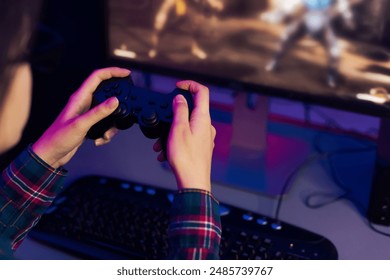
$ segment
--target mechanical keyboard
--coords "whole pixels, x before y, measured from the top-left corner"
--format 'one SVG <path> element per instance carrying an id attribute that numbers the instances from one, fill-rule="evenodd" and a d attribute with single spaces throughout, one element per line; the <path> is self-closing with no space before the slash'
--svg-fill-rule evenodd
<path id="1" fill-rule="evenodd" d="M 171 203 L 173 199 L 173 191 L 153 186 L 111 178 L 98 176 L 87 176 L 79 179 L 68 186 L 56 199 L 29 236 L 37 240 L 74 254 L 80 258 L 89 259 L 163 259 L 167 257 L 168 246 L 166 233 Z M 220 249 L 220 259 L 337 259 L 338 255 L 335 246 L 326 238 L 317 234 L 284 222 L 277 222 L 272 218 L 250 212 L 229 205 L 221 204 L 222 235 Z"/>

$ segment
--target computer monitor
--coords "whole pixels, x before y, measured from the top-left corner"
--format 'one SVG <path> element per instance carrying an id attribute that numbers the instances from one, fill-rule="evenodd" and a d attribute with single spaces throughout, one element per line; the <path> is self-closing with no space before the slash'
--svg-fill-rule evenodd
<path id="1" fill-rule="evenodd" d="M 390 106 L 389 97 L 386 93 L 390 88 L 390 0 L 359 0 L 200 0 L 107 0 L 108 53 L 110 58 L 126 63 L 132 67 L 171 75 L 189 77 L 237 89 L 252 91 L 268 95 L 291 98 L 379 116 L 390 116 Z"/>
<path id="2" fill-rule="evenodd" d="M 390 117 L 389 89 L 390 84 L 390 0 L 357 0 L 202 0 L 107 0 L 107 48 L 109 58 L 119 63 L 148 72 L 189 78 L 242 91 L 287 98 L 383 117 Z M 276 196 L 284 193 L 283 184 L 308 154 L 308 146 L 296 139 L 288 139 L 272 132 L 268 134 L 266 151 L 258 158 L 253 158 L 253 153 L 240 150 L 226 152 L 226 143 L 216 146 L 219 154 L 216 158 L 218 168 L 214 169 L 214 178 L 230 180 L 234 185 Z M 222 124 L 218 134 L 233 140 L 232 132 Z"/>

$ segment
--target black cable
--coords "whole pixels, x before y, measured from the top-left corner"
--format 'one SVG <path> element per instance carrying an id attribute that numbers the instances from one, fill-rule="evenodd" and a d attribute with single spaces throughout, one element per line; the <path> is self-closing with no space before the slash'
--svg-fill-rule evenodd
<path id="1" fill-rule="evenodd" d="M 280 222 L 279 217 L 281 207 L 283 199 L 283 197 L 286 191 L 290 185 L 292 181 L 297 175 L 300 172 L 310 165 L 312 162 L 316 161 L 320 158 L 324 156 L 320 154 L 318 155 L 310 156 L 293 171 L 290 174 L 286 180 L 283 186 L 279 195 L 275 212 L 274 218 L 278 224 Z"/>
<path id="2" fill-rule="evenodd" d="M 316 209 L 321 208 L 325 206 L 329 205 L 340 200 L 345 199 L 348 197 L 348 193 L 343 193 L 339 195 L 336 195 L 336 196 L 333 194 L 322 192 L 316 192 L 309 195 L 305 198 L 304 203 L 308 208 L 312 209 Z M 326 201 L 318 203 L 313 203 L 310 201 L 318 197 L 321 198 L 327 197 L 330 199 Z"/>
<path id="3" fill-rule="evenodd" d="M 360 202 L 350 197 L 351 191 L 350 189 L 346 188 L 342 181 L 340 179 L 337 172 L 336 171 L 334 165 L 330 165 L 333 169 L 331 172 L 334 179 L 336 183 L 340 188 L 344 188 L 344 190 L 346 190 L 345 196 L 344 194 L 342 198 L 341 195 L 339 198 L 334 200 L 333 202 L 337 201 L 341 199 L 347 199 L 353 203 L 358 210 L 362 213 L 367 213 L 367 209 Z M 390 232 L 385 232 L 380 230 L 375 227 L 374 223 L 373 223 L 367 219 L 365 219 L 366 222 L 370 229 L 377 233 L 387 237 L 390 237 Z M 324 203 L 323 207 L 329 204 Z M 320 207 L 316 207 L 318 208 L 322 207 L 318 205 Z"/>
<path id="4" fill-rule="evenodd" d="M 323 207 L 338 201 L 342 199 L 347 199 L 351 201 L 357 208 L 362 213 L 366 213 L 367 209 L 358 201 L 353 199 L 350 197 L 351 189 L 347 187 L 345 183 L 341 180 L 334 165 L 332 164 L 331 160 L 334 155 L 350 153 L 371 151 L 377 147 L 374 145 L 366 145 L 366 148 L 344 149 L 337 151 L 328 152 L 328 156 L 324 157 L 329 159 L 329 164 L 331 171 L 331 175 L 336 184 L 345 192 L 337 196 L 332 196 L 331 194 L 318 192 L 312 194 L 306 197 L 305 201 L 305 205 L 311 209 L 315 209 Z M 390 232 L 386 232 L 382 231 L 375 227 L 375 224 L 370 221 L 366 218 L 366 222 L 370 229 L 377 233 L 390 238 Z M 325 197 L 331 197 L 331 200 L 324 202 L 315 204 L 311 204 L 310 200 L 320 196 Z M 315 143 L 317 148 L 317 152 L 324 154 L 326 153 L 321 149 L 319 144 Z"/>
<path id="5" fill-rule="evenodd" d="M 333 201 L 329 201 L 329 203 L 335 202 L 341 199 L 347 199 L 351 193 L 351 189 L 344 183 L 340 177 L 332 160 L 336 156 L 346 154 L 350 154 L 357 153 L 373 151 L 376 147 L 376 145 L 361 142 L 354 138 L 351 138 L 358 141 L 358 143 L 364 146 L 360 148 L 354 148 L 342 149 L 326 152 L 328 155 L 327 159 L 328 159 L 327 163 L 328 163 L 332 177 L 335 182 L 344 193 L 334 197 Z M 318 137 L 317 140 L 314 144 L 316 150 L 320 153 L 326 153 L 321 147 L 320 142 Z M 306 198 L 307 205 L 312 207 L 314 206 L 309 204 L 310 197 Z M 318 196 L 318 193 L 314 195 L 312 196 Z M 329 196 L 329 194 L 325 194 L 325 196 Z M 324 202 L 324 207 L 326 204 Z"/>
<path id="6" fill-rule="evenodd" d="M 341 149 L 325 152 L 321 147 L 320 142 L 320 138 L 322 135 L 320 132 L 315 139 L 314 143 L 314 147 L 317 152 L 321 154 L 326 154 L 327 161 L 330 169 L 331 175 L 334 181 L 344 193 L 338 195 L 334 195 L 327 193 L 317 192 L 307 196 L 304 202 L 306 206 L 313 209 L 322 207 L 338 201 L 342 199 L 349 199 L 356 204 L 361 204 L 356 201 L 354 201 L 350 198 L 351 190 L 340 178 L 334 165 L 332 162 L 332 158 L 338 155 L 356 153 L 372 151 L 376 148 L 376 145 L 369 144 L 358 141 L 364 147 L 358 148 Z M 326 198 L 332 198 L 326 202 L 316 203 L 312 203 L 311 200 L 322 196 Z M 353 138 L 351 139 L 358 140 Z"/>
<path id="7" fill-rule="evenodd" d="M 320 137 L 324 135 L 324 132 L 320 132 L 315 136 L 314 143 L 314 148 L 318 154 L 308 158 L 301 164 L 289 175 L 284 184 L 279 195 L 274 217 L 277 223 L 279 223 L 279 217 L 284 195 L 289 187 L 292 183 L 294 178 L 313 162 L 322 159 L 328 159 L 329 166 L 331 171 L 331 175 L 335 182 L 344 192 L 341 194 L 337 195 L 326 193 L 316 192 L 306 197 L 305 201 L 305 205 L 310 208 L 320 208 L 343 199 L 349 199 L 357 205 L 363 206 L 358 202 L 353 200 L 349 197 L 352 190 L 344 184 L 338 175 L 334 166 L 331 161 L 331 158 L 336 155 L 347 154 L 361 152 L 371 151 L 376 148 L 376 145 L 365 143 L 360 139 L 356 139 L 355 137 L 348 137 L 353 140 L 364 146 L 359 148 L 342 149 L 325 152 L 320 146 Z M 319 116 L 325 120 L 326 125 L 329 129 L 334 128 L 342 130 L 342 126 L 336 121 L 319 110 L 317 110 L 307 104 L 304 104 L 304 118 L 307 123 L 311 122 L 310 110 L 316 112 Z M 320 196 L 331 198 L 328 201 L 312 205 L 311 200 L 317 197 L 322 197 Z M 360 133 L 355 130 L 349 132 L 353 132 Z"/>
<path id="8" fill-rule="evenodd" d="M 371 151 L 377 146 L 364 144 L 364 147 L 359 148 L 341 149 L 327 152 L 323 151 L 319 144 L 318 136 L 320 136 L 324 133 L 319 133 L 315 138 L 314 145 L 316 150 L 318 154 L 309 157 L 292 172 L 288 177 L 285 182 L 279 195 L 274 217 L 277 223 L 280 223 L 279 219 L 280 211 L 282 205 L 283 197 L 286 191 L 291 184 L 292 181 L 298 174 L 315 161 L 323 159 L 329 159 L 333 156 L 339 154 L 345 154 L 361 152 Z M 335 169 L 333 164 L 330 164 L 331 173 L 336 184 L 345 192 L 337 196 L 327 193 L 322 193 L 318 192 L 311 195 L 307 197 L 305 201 L 305 205 L 310 208 L 319 208 L 343 199 L 347 198 L 351 191 L 350 189 L 345 186 L 345 185 L 339 177 Z M 318 197 L 322 195 L 325 197 L 331 197 L 332 199 L 326 202 L 318 204 L 311 204 L 310 200 L 317 196 Z"/>
<path id="9" fill-rule="evenodd" d="M 387 237 L 390 237 L 390 233 L 385 232 L 380 230 L 376 228 L 372 222 L 370 222 L 368 223 L 370 228 L 375 232 L 379 234 L 383 235 Z"/>

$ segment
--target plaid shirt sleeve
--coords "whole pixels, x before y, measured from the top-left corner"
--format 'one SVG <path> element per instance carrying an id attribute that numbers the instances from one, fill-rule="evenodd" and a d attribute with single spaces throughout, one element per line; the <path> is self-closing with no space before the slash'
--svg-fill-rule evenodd
<path id="1" fill-rule="evenodd" d="M 63 185 L 63 181 L 67 172 L 61 168 L 59 169 L 54 169 L 48 165 L 35 154 L 29 146 L 3 171 L 0 178 L 0 254 L 14 250 L 18 247 L 32 227 L 37 223 L 41 216 L 50 205 L 56 196 L 61 190 Z"/>
<path id="2" fill-rule="evenodd" d="M 219 247 L 221 235 L 221 225 L 219 207 L 219 203 L 209 192 L 196 189 L 185 189 L 176 193 L 173 203 L 168 234 L 170 255 L 169 256 L 170 259 L 219 259 Z"/>

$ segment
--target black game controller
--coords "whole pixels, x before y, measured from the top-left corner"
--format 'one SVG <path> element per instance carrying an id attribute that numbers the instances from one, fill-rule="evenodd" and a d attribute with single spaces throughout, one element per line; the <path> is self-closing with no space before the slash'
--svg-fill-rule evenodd
<path id="1" fill-rule="evenodd" d="M 113 127 L 123 130 L 131 127 L 134 123 L 138 123 L 143 134 L 148 138 L 154 139 L 161 138 L 163 142 L 163 147 L 166 148 L 166 142 L 173 118 L 172 101 L 176 95 L 181 94 L 187 99 L 190 114 L 194 106 L 191 92 L 177 88 L 170 93 L 165 94 L 134 86 L 131 76 L 123 78 L 112 78 L 101 82 L 93 94 L 93 98 L 91 108 L 96 106 L 113 96 L 117 97 L 119 101 L 119 106 L 111 115 L 100 121 L 91 127 L 87 134 L 87 138 L 94 139 L 102 137 L 107 130 Z"/>

